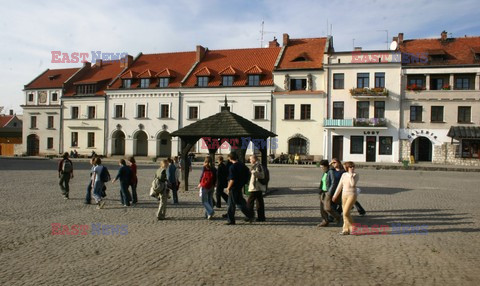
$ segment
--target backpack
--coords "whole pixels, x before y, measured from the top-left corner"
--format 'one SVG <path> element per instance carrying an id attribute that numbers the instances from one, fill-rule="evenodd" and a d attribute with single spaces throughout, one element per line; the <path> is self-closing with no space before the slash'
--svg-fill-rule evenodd
<path id="1" fill-rule="evenodd" d="M 210 169 L 204 169 L 203 175 L 201 180 L 200 185 L 204 188 L 208 189 L 212 188 L 215 182 L 214 181 L 214 175 L 212 170 Z"/>
<path id="2" fill-rule="evenodd" d="M 63 173 L 71 173 L 73 170 L 73 166 L 71 161 L 66 159 L 63 161 L 63 165 L 62 169 Z"/>
<path id="3" fill-rule="evenodd" d="M 100 174 L 100 180 L 105 183 L 106 182 L 110 181 L 111 179 L 109 172 L 106 166 L 103 166 L 103 167 Z"/>
<path id="4" fill-rule="evenodd" d="M 267 185 L 269 181 L 270 177 L 269 176 L 269 171 L 267 167 L 260 165 L 260 166 L 263 170 L 264 174 L 264 178 L 262 179 L 258 179 L 258 182 L 263 185 Z"/>

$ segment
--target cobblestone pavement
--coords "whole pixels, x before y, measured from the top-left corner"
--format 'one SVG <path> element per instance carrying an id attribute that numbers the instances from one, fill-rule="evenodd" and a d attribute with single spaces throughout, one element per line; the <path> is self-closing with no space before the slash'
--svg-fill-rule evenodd
<path id="1" fill-rule="evenodd" d="M 83 201 L 88 177 L 88 164 L 82 163 L 76 164 L 75 177 L 71 183 L 70 200 L 66 201 L 62 198 L 57 182 L 55 161 L 2 160 L 0 162 L 0 192 L 2 199 L 0 215 L 0 285 L 243 285 L 478 285 L 480 261 L 479 224 L 480 212 L 479 177 L 474 173 L 358 169 L 362 193 L 359 199 L 367 211 L 366 217 L 353 216 L 356 222 L 366 225 L 391 225 L 395 223 L 428 226 L 428 234 L 395 235 L 390 232 L 386 235 L 340 236 L 341 227 L 336 226 L 320 229 L 315 226 L 320 222 L 317 189 L 320 173 L 318 168 L 271 168 L 271 187 L 277 189 L 266 198 L 267 223 L 244 223 L 237 211 L 237 226 L 226 226 L 221 218 L 226 206 L 216 212 L 216 220 L 208 221 L 204 219 L 197 191 L 192 190 L 199 175 L 198 167 L 191 176 L 192 191 L 180 193 L 180 206 L 169 205 L 167 211 L 168 220 L 158 222 L 154 219 L 158 203 L 148 196 L 148 187 L 155 170 L 155 166 L 139 166 L 139 205 L 126 209 L 119 203 L 118 185 L 108 184 L 106 209 L 98 210 L 92 205 L 84 205 Z M 51 223 L 89 225 L 88 235 L 52 235 Z M 128 235 L 92 235 L 91 223 L 128 226 Z M 108 166 L 112 173 L 116 173 L 117 166 Z"/>

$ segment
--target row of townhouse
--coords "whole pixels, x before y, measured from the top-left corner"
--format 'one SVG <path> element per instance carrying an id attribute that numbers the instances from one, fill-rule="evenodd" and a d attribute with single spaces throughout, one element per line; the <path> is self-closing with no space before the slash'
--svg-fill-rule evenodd
<path id="1" fill-rule="evenodd" d="M 440 39 L 424 39 L 404 40 L 401 32 L 394 40 L 394 50 L 334 52 L 333 37 L 292 39 L 284 33 L 282 46 L 274 39 L 267 48 L 222 50 L 210 50 L 198 45 L 195 51 L 174 53 L 140 54 L 135 58 L 128 56 L 120 62 L 85 64 L 82 68 L 47 70 L 25 86 L 24 123 L 24 152 L 29 155 L 55 154 L 76 149 L 80 154 L 127 155 L 163 157 L 177 154 L 180 146 L 178 139 L 170 136 L 172 132 L 220 111 L 226 97 L 231 111 L 277 134 L 276 142 L 269 147 L 270 154 L 301 154 L 315 159 L 335 157 L 359 162 L 397 162 L 412 157 L 417 161 L 432 161 L 438 163 L 479 164 L 480 94 L 480 37 L 448 38 L 444 32 Z M 194 148 L 193 152 L 208 153 L 201 139 Z M 230 147 L 226 144 L 219 152 L 227 153 Z"/>

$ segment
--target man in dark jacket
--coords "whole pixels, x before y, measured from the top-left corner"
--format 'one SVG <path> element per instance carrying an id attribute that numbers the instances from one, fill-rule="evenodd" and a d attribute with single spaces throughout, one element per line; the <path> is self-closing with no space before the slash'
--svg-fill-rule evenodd
<path id="1" fill-rule="evenodd" d="M 69 159 L 69 155 L 66 151 L 63 155 L 63 159 L 59 162 L 58 167 L 59 179 L 60 177 L 59 185 L 61 189 L 64 199 L 69 199 L 69 181 L 74 177 L 73 172 L 73 164 L 71 160 Z"/>
<path id="2" fill-rule="evenodd" d="M 130 168 L 126 165 L 126 161 L 122 158 L 119 162 L 120 168 L 116 177 L 111 183 L 115 183 L 119 178 L 120 182 L 120 186 L 121 198 L 122 205 L 126 206 L 130 206 L 130 201 L 132 201 L 132 199 L 130 193 L 128 189 L 131 179 L 131 175 L 132 173 Z"/>
<path id="3" fill-rule="evenodd" d="M 332 198 L 337 186 L 339 182 L 339 178 L 337 179 L 338 174 L 341 178 L 341 173 L 335 173 L 338 172 L 335 168 L 330 169 L 329 165 L 327 160 L 322 160 L 320 163 L 324 172 L 321 182 L 320 187 L 320 209 L 321 215 L 323 219 L 322 223 L 317 226 L 321 227 L 325 227 L 329 225 L 328 215 L 334 217 L 334 222 L 338 224 L 340 220 L 340 216 L 335 209 L 332 208 Z"/>
<path id="4" fill-rule="evenodd" d="M 243 163 L 238 160 L 238 156 L 235 152 L 231 152 L 228 156 L 229 159 L 232 164 L 229 169 L 229 179 L 227 188 L 228 196 L 228 205 L 227 218 L 228 220 L 227 225 L 235 225 L 235 213 L 236 205 L 238 205 L 246 217 L 246 221 L 253 222 L 253 215 L 247 206 L 246 201 L 243 196 L 243 187 L 248 181 L 249 170 Z"/>
<path id="5" fill-rule="evenodd" d="M 224 191 L 228 184 L 228 174 L 231 163 L 229 162 L 225 166 L 224 160 L 222 156 L 221 155 L 218 159 L 217 177 L 216 190 L 216 206 L 217 208 L 221 208 L 221 199 L 223 198 L 226 203 L 228 203 L 228 196 Z"/>
<path id="6" fill-rule="evenodd" d="M 176 171 L 176 167 L 173 160 L 170 158 L 166 159 L 168 160 L 169 165 L 166 172 L 167 174 L 168 185 L 169 187 L 172 191 L 173 198 L 173 202 L 174 204 L 178 204 L 178 192 L 177 188 L 178 184 L 177 185 Z"/>

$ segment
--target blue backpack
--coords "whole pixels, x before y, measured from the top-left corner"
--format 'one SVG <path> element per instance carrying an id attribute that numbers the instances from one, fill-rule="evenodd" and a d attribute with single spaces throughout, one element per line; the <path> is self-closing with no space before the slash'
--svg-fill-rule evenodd
<path id="1" fill-rule="evenodd" d="M 100 174 L 100 180 L 105 183 L 105 182 L 109 182 L 111 179 L 109 172 L 106 166 L 101 166 L 103 167 Z"/>

